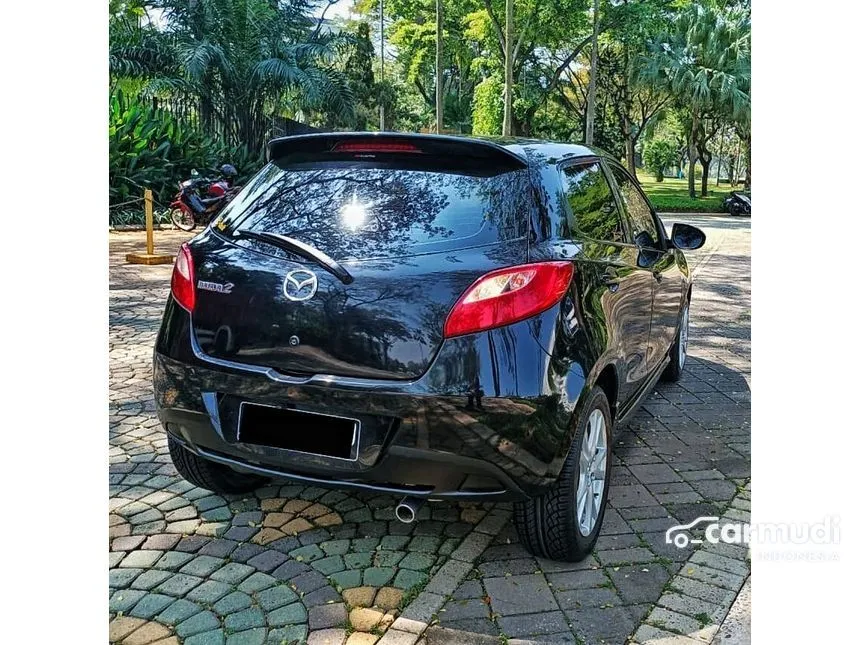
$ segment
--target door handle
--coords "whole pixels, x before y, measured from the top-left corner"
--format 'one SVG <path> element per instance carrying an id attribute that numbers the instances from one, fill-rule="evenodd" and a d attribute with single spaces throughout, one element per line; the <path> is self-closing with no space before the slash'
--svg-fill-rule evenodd
<path id="1" fill-rule="evenodd" d="M 662 273 L 658 271 L 653 272 L 654 279 L 656 279 L 658 283 L 662 281 L 663 277 Z"/>

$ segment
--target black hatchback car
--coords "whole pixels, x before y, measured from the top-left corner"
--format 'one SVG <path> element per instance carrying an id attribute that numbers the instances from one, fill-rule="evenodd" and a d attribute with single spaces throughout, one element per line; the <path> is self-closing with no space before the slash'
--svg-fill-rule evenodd
<path id="1" fill-rule="evenodd" d="M 605 153 L 577 145 L 521 140 L 492 140 L 409 134 L 338 133 L 287 137 L 269 143 L 269 161 L 207 229 L 180 249 L 154 356 L 155 399 L 176 469 L 191 483 L 221 493 L 245 493 L 273 478 L 402 496 L 397 518 L 411 522 L 422 500 L 513 500 L 520 539 L 537 555 L 562 560 L 582 560 L 596 542 L 606 507 L 614 429 L 630 415 L 660 377 L 677 379 L 685 364 L 691 279 L 682 250 L 699 248 L 706 237 L 694 227 L 676 223 L 669 237 L 634 179 Z"/>

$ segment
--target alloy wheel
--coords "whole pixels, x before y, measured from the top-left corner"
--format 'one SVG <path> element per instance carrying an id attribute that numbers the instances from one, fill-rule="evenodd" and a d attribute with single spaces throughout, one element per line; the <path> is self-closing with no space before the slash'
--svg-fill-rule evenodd
<path id="1" fill-rule="evenodd" d="M 594 409 L 589 416 L 582 443 L 579 464 L 579 476 L 576 497 L 577 520 L 580 532 L 584 538 L 593 531 L 596 524 L 602 503 L 606 485 L 607 457 L 607 441 L 606 420 L 602 410 Z"/>
<path id="2" fill-rule="evenodd" d="M 689 317 L 689 306 L 685 306 L 681 322 L 679 333 L 679 351 L 678 362 L 679 368 L 683 369 L 686 361 L 688 339 Z"/>

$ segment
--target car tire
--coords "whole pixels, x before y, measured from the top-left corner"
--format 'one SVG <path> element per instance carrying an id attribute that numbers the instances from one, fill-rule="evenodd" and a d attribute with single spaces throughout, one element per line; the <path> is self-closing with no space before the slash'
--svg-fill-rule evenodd
<path id="1" fill-rule="evenodd" d="M 177 440 L 168 435 L 168 447 L 173 464 L 181 476 L 190 483 L 219 494 L 241 494 L 250 492 L 264 485 L 268 480 L 262 477 L 238 472 L 224 465 L 212 462 L 198 456 L 182 446 Z"/>
<path id="2" fill-rule="evenodd" d="M 560 561 L 577 562 L 582 560 L 592 551 L 601 529 L 608 496 L 608 485 L 611 465 L 612 421 L 610 406 L 606 395 L 599 386 L 595 386 L 588 394 L 577 416 L 573 441 L 559 476 L 552 488 L 543 495 L 514 504 L 514 522 L 521 542 L 534 555 Z M 601 497 L 598 501 L 584 492 L 585 502 L 597 507 L 597 512 L 590 530 L 583 531 L 578 502 L 582 480 L 583 443 L 597 429 L 592 425 L 595 414 L 603 418 L 603 473 Z M 585 482 L 591 481 L 586 473 Z"/>
<path id="3" fill-rule="evenodd" d="M 689 300 L 687 300 L 681 313 L 680 320 L 673 344 L 669 353 L 670 360 L 662 375 L 662 380 L 672 382 L 680 380 L 687 358 L 687 354 L 689 327 Z"/>

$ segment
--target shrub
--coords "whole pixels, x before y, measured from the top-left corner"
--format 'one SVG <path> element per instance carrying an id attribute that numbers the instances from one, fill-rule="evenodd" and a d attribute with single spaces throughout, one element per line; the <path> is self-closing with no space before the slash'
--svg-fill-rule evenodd
<path id="1" fill-rule="evenodd" d="M 674 145 L 670 141 L 661 139 L 656 139 L 645 144 L 643 152 L 643 161 L 646 168 L 653 173 L 657 182 L 662 182 L 664 177 L 665 170 L 675 162 L 677 157 L 677 152 Z"/>
<path id="2" fill-rule="evenodd" d="M 118 205 L 142 196 L 144 188 L 150 188 L 158 205 L 166 206 L 176 192 L 178 182 L 188 178 L 194 168 L 201 170 L 215 167 L 222 163 L 232 163 L 239 173 L 238 182 L 243 182 L 263 164 L 263 155 L 252 153 L 246 145 L 230 146 L 205 135 L 196 128 L 175 118 L 170 112 L 140 102 L 117 90 L 112 95 L 109 102 L 109 198 L 111 205 Z"/>

